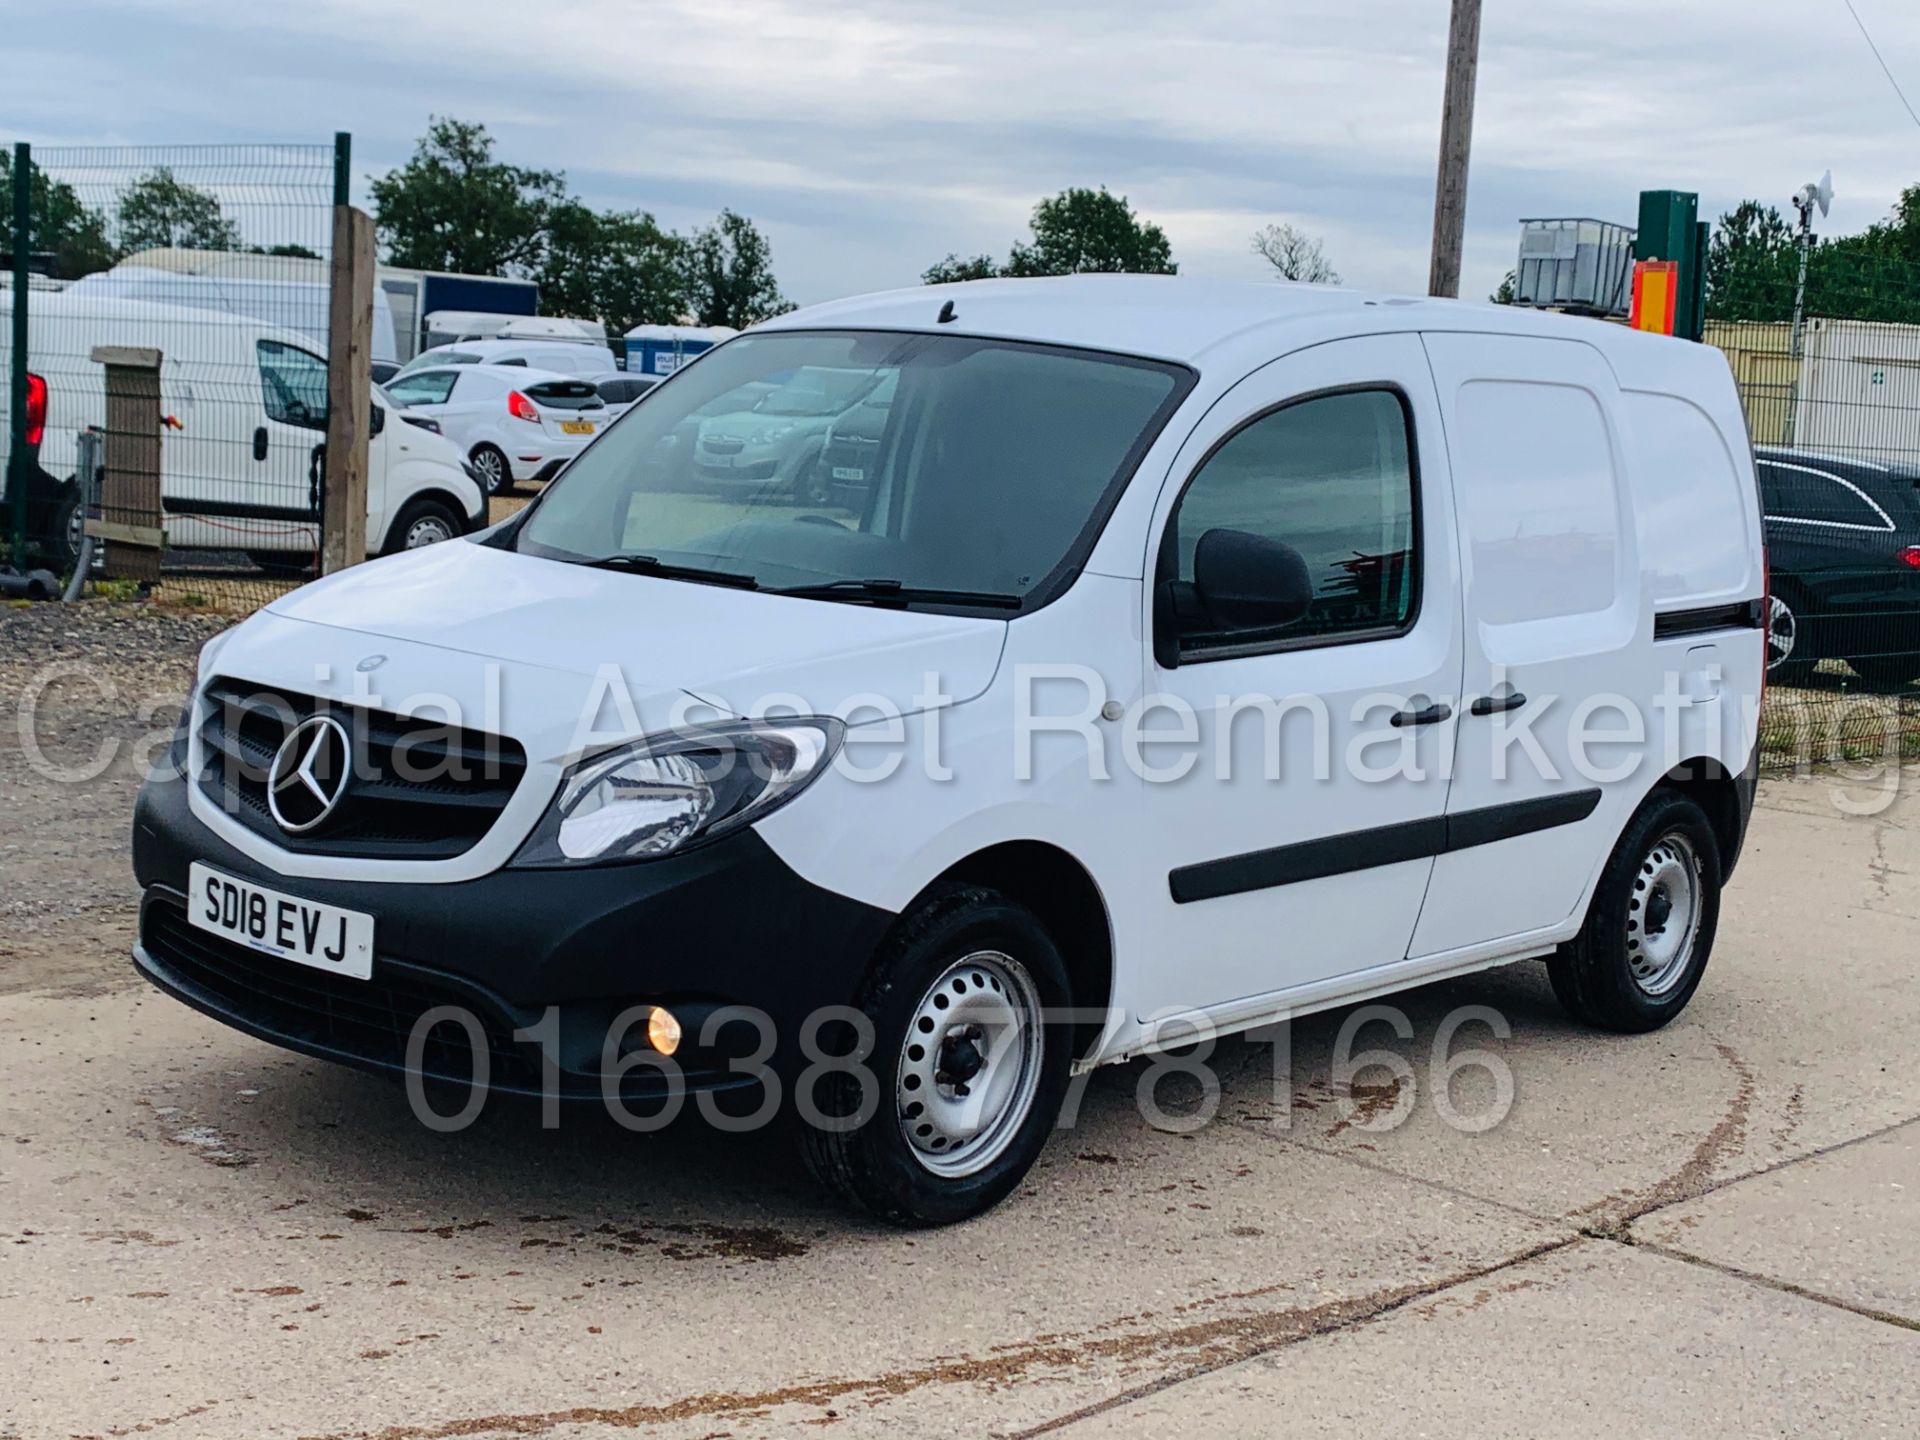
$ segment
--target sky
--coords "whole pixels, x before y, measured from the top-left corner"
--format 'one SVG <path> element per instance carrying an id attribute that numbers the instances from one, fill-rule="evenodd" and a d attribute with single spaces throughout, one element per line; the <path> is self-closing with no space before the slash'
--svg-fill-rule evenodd
<path id="1" fill-rule="evenodd" d="M 770 237 L 782 290 L 800 304 L 909 283 L 947 252 L 1006 254 L 1038 199 L 1071 185 L 1107 186 L 1165 229 L 1183 273 L 1252 280 L 1268 273 L 1248 245 L 1255 228 L 1283 220 L 1318 236 L 1347 284 L 1415 294 L 1425 290 L 1448 0 L 976 0 L 943 6 L 894 0 L 488 0 L 395 4 L 388 0 L 0 0 L 0 138 L 55 145 L 320 141 L 351 131 L 357 199 L 369 177 L 403 162 L 435 113 L 486 124 L 506 161 L 565 172 L 573 192 L 599 207 L 647 210 L 672 229 L 706 224 L 723 205 L 752 217 Z M 1920 182 L 1920 135 L 1841 0 L 1485 0 L 1463 295 L 1486 295 L 1514 263 L 1521 217 L 1589 216 L 1633 225 L 1642 188 L 1697 190 L 1705 219 L 1750 196 L 1778 205 L 1831 167 L 1838 197 L 1823 233 L 1846 234 L 1885 216 L 1905 184 Z M 1920 7 L 1911 0 L 1853 0 L 1897 80 L 1920 107 Z"/>

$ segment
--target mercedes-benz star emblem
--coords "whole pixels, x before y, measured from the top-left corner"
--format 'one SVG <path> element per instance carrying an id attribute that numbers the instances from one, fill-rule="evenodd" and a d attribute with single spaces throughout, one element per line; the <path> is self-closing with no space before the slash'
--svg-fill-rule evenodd
<path id="1" fill-rule="evenodd" d="M 327 715 L 315 715 L 295 726 L 286 736 L 275 755 L 269 775 L 267 799 L 270 812 L 283 831 L 293 836 L 313 830 L 331 815 L 344 795 L 349 777 L 351 749 L 348 733 L 339 721 Z"/>
<path id="2" fill-rule="evenodd" d="M 386 663 L 387 657 L 382 654 L 372 654 L 362 659 L 356 666 L 356 670 L 361 673 L 369 673 L 376 670 Z"/>

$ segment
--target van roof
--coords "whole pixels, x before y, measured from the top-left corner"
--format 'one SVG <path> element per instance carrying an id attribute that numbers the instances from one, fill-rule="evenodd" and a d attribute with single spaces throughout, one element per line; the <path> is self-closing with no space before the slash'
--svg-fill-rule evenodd
<path id="1" fill-rule="evenodd" d="M 1278 282 L 1234 282 L 1159 275 L 1089 274 L 1029 279 L 998 279 L 918 287 L 829 302 L 784 314 L 755 326 L 754 331 L 834 327 L 939 331 L 1091 348 L 1199 364 L 1206 353 L 1259 331 L 1319 329 L 1345 315 L 1341 328 L 1356 334 L 1411 330 L 1481 331 L 1582 339 L 1610 353 L 1649 344 L 1676 348 L 1671 341 L 1602 322 L 1489 303 L 1397 296 L 1336 287 Z M 938 324 L 937 315 L 950 300 L 956 313 L 950 327 Z"/>

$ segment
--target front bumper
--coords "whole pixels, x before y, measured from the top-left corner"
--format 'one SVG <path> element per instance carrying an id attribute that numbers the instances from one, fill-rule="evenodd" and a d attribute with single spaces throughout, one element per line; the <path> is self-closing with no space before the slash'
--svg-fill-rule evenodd
<path id="1" fill-rule="evenodd" d="M 806 1065 L 799 1042 L 808 1017 L 820 1007 L 848 1003 L 892 915 L 813 885 L 796 874 L 751 829 L 663 861 L 583 870 L 504 870 L 453 885 L 284 878 L 229 846 L 191 814 L 185 781 L 149 781 L 136 804 L 133 869 L 144 892 L 135 966 L 163 991 L 240 1030 L 297 1051 L 393 1074 L 407 1070 L 407 1042 L 421 1013 L 442 1004 L 471 1014 L 489 1052 L 489 1084 L 498 1091 L 600 1100 L 608 1031 L 634 1005 L 667 1004 L 682 1021 L 686 1035 L 676 1060 L 688 1091 L 759 1088 L 736 1062 L 765 1048 L 765 1026 L 774 1044 L 766 1067 L 788 1080 Z M 188 866 L 195 860 L 265 886 L 374 915 L 376 956 L 372 981 L 355 981 L 266 957 L 187 925 Z M 420 1058 L 428 1077 L 466 1083 L 473 1074 L 468 1042 L 449 1024 Z M 618 1089 L 630 1099 L 659 1092 L 661 1072 L 645 1065 L 630 1068 Z M 767 1019 L 720 1024 L 702 1044 L 701 1024 L 724 1005 L 750 1007 Z M 540 1025 L 550 1006 L 559 1016 L 546 1047 L 513 1034 Z"/>

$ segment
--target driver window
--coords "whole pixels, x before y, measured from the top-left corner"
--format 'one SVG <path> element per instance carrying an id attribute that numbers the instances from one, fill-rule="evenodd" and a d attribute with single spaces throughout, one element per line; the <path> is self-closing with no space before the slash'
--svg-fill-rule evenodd
<path id="1" fill-rule="evenodd" d="M 1216 527 L 1248 532 L 1289 545 L 1304 557 L 1313 586 L 1313 602 L 1303 618 L 1272 631 L 1240 633 L 1201 628 L 1191 619 L 1182 624 L 1177 644 L 1182 655 L 1215 647 L 1344 640 L 1403 632 L 1413 617 L 1417 591 L 1415 512 L 1409 415 L 1400 395 L 1388 389 L 1325 395 L 1291 404 L 1252 421 L 1221 444 L 1195 473 L 1170 522 L 1162 575 L 1174 585 L 1177 616 L 1204 614 L 1203 607 L 1179 604 L 1178 597 L 1195 595 L 1194 554 L 1200 537 Z"/>
<path id="2" fill-rule="evenodd" d="M 268 340 L 259 340 L 256 347 L 265 407 L 269 418 L 279 422 L 311 429 L 325 429 L 328 415 L 327 363 L 317 356 L 295 347 Z"/>

